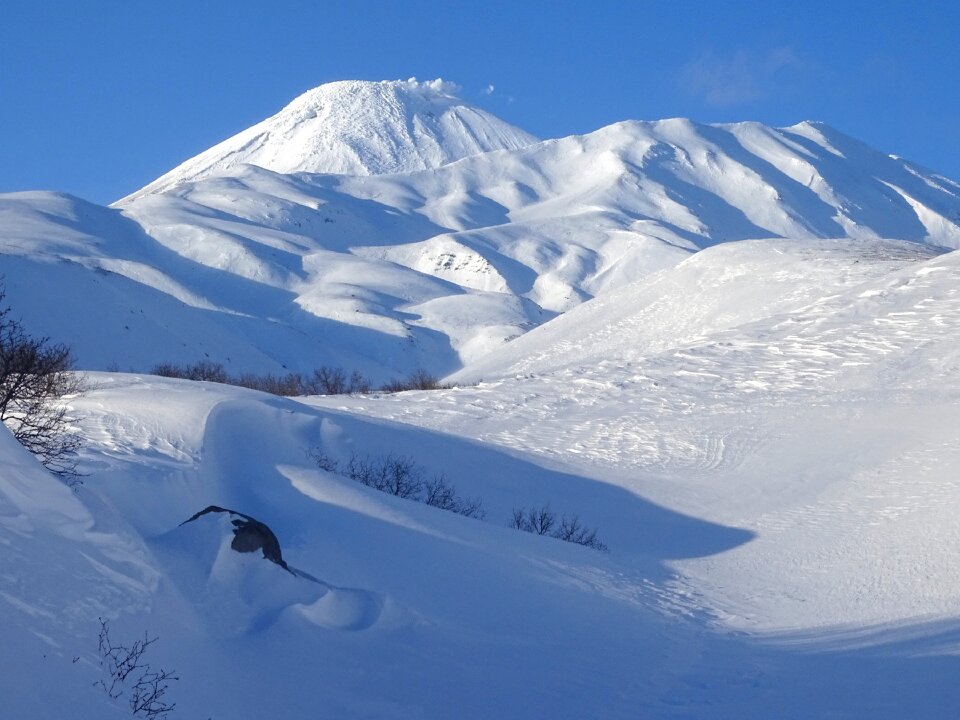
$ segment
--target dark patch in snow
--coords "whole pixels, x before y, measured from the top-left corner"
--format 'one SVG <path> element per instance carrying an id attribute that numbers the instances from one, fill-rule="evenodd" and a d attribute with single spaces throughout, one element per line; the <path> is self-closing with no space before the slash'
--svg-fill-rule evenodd
<path id="1" fill-rule="evenodd" d="M 231 516 L 231 522 L 234 527 L 234 538 L 231 543 L 231 548 L 237 552 L 244 553 L 254 552 L 258 549 L 262 550 L 263 557 L 277 564 L 290 573 L 296 575 L 283 559 L 279 542 L 276 536 L 267 525 L 246 514 L 217 506 L 211 505 L 184 521 L 181 526 L 209 513 L 227 513 Z"/>

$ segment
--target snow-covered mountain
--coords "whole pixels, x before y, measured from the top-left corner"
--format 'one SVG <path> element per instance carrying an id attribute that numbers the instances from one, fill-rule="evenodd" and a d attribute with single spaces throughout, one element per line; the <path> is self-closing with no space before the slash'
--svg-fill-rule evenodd
<path id="1" fill-rule="evenodd" d="M 147 369 L 158 361 L 188 362 L 206 358 L 248 371 L 308 370 L 323 363 L 355 368 L 380 380 L 422 367 L 440 376 L 479 361 L 508 341 L 588 299 L 616 290 L 717 243 L 770 237 L 889 239 L 960 248 L 960 185 L 903 160 L 882 154 L 824 125 L 810 122 L 779 130 L 754 123 L 712 126 L 684 120 L 618 123 L 586 135 L 541 142 L 457 101 L 443 82 L 333 83 L 308 92 L 276 116 L 200 156 L 109 209 L 58 194 L 22 193 L 0 197 L 0 259 L 11 299 L 33 326 L 74 346 L 83 367 Z M 103 330 L 86 330 L 94 306 Z"/>
<path id="2" fill-rule="evenodd" d="M 231 166 L 232 146 L 155 186 L 106 208 L 57 192 L 0 195 L 0 268 L 9 303 L 30 331 L 73 345 L 82 367 L 145 370 L 160 362 L 222 361 L 235 371 L 308 370 L 322 363 L 359 369 L 379 380 L 421 366 L 463 383 L 440 391 L 286 399 L 221 384 L 162 379 L 139 373 L 91 372 L 89 392 L 66 400 L 73 431 L 82 439 L 80 483 L 67 489 L 0 428 L 0 696 L 10 718 L 129 718 L 130 683 L 113 684 L 105 649 L 153 638 L 143 661 L 177 674 L 162 699 L 178 704 L 172 717 L 501 718 L 806 718 L 935 719 L 960 716 L 958 644 L 960 549 L 955 510 L 960 499 L 960 252 L 960 185 L 816 123 L 704 125 L 685 120 L 618 123 L 589 134 L 541 142 L 506 130 L 497 148 L 466 148 L 462 105 L 438 84 L 348 83 L 306 94 L 325 101 L 353 87 L 358 104 L 297 111 L 248 135 L 250 155 Z M 483 503 L 484 517 L 469 517 L 374 489 L 377 477 L 356 470 L 396 461 L 415 479 Z M 607 553 L 514 528 L 519 509 L 540 509 L 597 530 Z M 350 159 L 347 112 L 367 118 L 364 166 L 336 166 Z M 372 131 L 418 116 L 400 142 Z M 270 165 L 301 154 L 325 172 Z"/>
<path id="3" fill-rule="evenodd" d="M 252 164 L 281 173 L 309 172 L 360 175 L 394 173 L 430 169 L 472 155 L 499 149 L 515 149 L 537 141 L 533 136 L 456 97 L 457 86 L 439 79 L 422 83 L 411 79 L 379 82 L 343 81 L 322 85 L 299 96 L 277 114 L 241 132 L 180 165 L 130 196 L 164 191 L 176 185 L 223 173 L 243 164 Z"/>

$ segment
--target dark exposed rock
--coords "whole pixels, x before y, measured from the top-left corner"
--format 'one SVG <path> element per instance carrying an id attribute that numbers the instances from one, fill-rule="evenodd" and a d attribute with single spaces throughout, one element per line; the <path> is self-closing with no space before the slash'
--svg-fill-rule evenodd
<path id="1" fill-rule="evenodd" d="M 263 557 L 277 564 L 292 574 L 296 574 L 291 570 L 283 559 L 279 542 L 276 536 L 267 525 L 246 514 L 217 506 L 211 505 L 195 514 L 180 525 L 191 522 L 209 513 L 226 513 L 230 515 L 231 523 L 234 527 L 234 537 L 231 543 L 231 548 L 237 552 L 244 553 L 254 552 L 258 549 L 262 550 Z"/>

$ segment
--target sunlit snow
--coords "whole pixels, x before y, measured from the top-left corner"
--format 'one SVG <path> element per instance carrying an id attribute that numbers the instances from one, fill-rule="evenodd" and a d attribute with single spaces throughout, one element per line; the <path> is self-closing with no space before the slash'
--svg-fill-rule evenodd
<path id="1" fill-rule="evenodd" d="M 73 431 L 83 438 L 80 481 L 71 488 L 49 474 L 0 426 L 0 716 L 15 718 L 129 718 L 127 698 L 106 696 L 97 644 L 101 618 L 117 643 L 156 636 L 148 661 L 176 672 L 170 717 L 381 718 L 949 718 L 959 713 L 960 437 L 960 191 L 955 183 L 814 122 L 776 129 L 754 123 L 704 125 L 685 120 L 618 123 L 586 135 L 542 142 L 461 102 L 448 82 L 334 83 L 309 92 L 273 118 L 212 149 L 109 208 L 50 191 L 0 195 L 0 268 L 9 304 L 30 330 L 73 346 L 92 389 L 68 401 Z M 146 373 L 158 362 L 220 361 L 233 371 L 282 372 L 333 364 L 383 380 L 423 367 L 457 385 L 434 391 L 286 399 L 225 385 L 159 378 Z M 392 455 L 412 458 L 428 479 L 442 474 L 462 496 L 482 499 L 485 519 L 470 518 L 380 492 L 348 478 L 350 459 Z M 596 529 L 607 553 L 509 528 L 514 509 L 546 506 Z M 275 532 L 288 567 L 233 548 L 230 515 L 212 514 L 181 524 L 211 504 L 250 515 Z"/>

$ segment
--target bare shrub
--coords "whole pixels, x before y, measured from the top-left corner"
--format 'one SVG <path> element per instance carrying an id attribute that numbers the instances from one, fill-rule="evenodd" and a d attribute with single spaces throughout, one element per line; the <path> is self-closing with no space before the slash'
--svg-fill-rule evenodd
<path id="1" fill-rule="evenodd" d="M 486 519 L 486 512 L 482 506 L 482 500 L 477 497 L 473 498 L 458 498 L 458 508 L 454 511 L 459 514 L 468 517 L 480 520 Z"/>
<path id="2" fill-rule="evenodd" d="M 379 491 L 426 504 L 436 508 L 480 520 L 486 517 L 481 498 L 464 498 L 457 494 L 455 486 L 450 483 L 442 473 L 429 480 L 423 480 L 423 471 L 412 457 L 390 453 L 376 457 L 353 454 L 341 473 L 350 479 Z M 320 469 L 331 472 L 340 472 L 338 463 L 321 450 L 317 449 L 308 454 Z"/>
<path id="3" fill-rule="evenodd" d="M 318 468 L 327 472 L 337 473 L 339 469 L 339 464 L 337 460 L 331 457 L 326 453 L 319 449 L 315 449 L 312 451 L 308 452 L 308 457 L 315 462 Z"/>
<path id="4" fill-rule="evenodd" d="M 305 384 L 305 394 L 318 395 L 363 394 L 371 392 L 372 385 L 362 374 L 355 370 L 348 376 L 341 367 L 322 366 L 315 370 Z"/>
<path id="5" fill-rule="evenodd" d="M 243 387 L 280 396 L 292 397 L 310 395 L 355 394 L 370 393 L 372 385 L 360 372 L 354 370 L 349 376 L 340 368 L 324 366 L 316 370 L 308 377 L 293 372 L 282 375 L 246 373 L 232 375 L 219 363 L 202 360 L 194 364 L 180 365 L 169 363 L 159 363 L 151 368 L 151 373 L 159 376 L 183 379 L 215 382 Z"/>
<path id="6" fill-rule="evenodd" d="M 452 386 L 440 382 L 438 378 L 424 370 L 418 369 L 409 374 L 406 378 L 393 380 L 383 385 L 380 391 L 388 393 L 402 392 L 412 390 L 429 390 L 448 389 Z"/>
<path id="7" fill-rule="evenodd" d="M 80 446 L 80 437 L 70 433 L 68 411 L 63 399 L 83 393 L 88 387 L 83 377 L 72 371 L 73 360 L 70 348 L 61 344 L 50 344 L 48 337 L 35 338 L 28 335 L 19 321 L 10 317 L 10 308 L 0 306 L 0 419 L 10 430 L 16 439 L 31 452 L 51 471 L 66 479 L 76 478 L 77 452 Z M 6 293 L 0 287 L 0 304 Z"/>
<path id="8" fill-rule="evenodd" d="M 605 543 L 598 539 L 596 530 L 583 526 L 577 515 L 563 517 L 559 528 L 553 533 L 553 537 L 564 541 L 581 545 L 602 551 L 606 551 L 608 549 Z"/>
<path id="9" fill-rule="evenodd" d="M 549 536 L 566 542 L 570 542 L 606 552 L 607 546 L 597 536 L 597 531 L 583 525 L 577 514 L 560 518 L 550 508 L 548 504 L 538 508 L 534 507 L 514 509 L 509 522 L 510 527 L 526 532 Z"/>
<path id="10" fill-rule="evenodd" d="M 423 483 L 421 473 L 414 460 L 408 456 L 388 454 L 383 461 L 386 468 L 387 483 L 384 491 L 403 498 L 418 499 L 423 488 Z"/>
<path id="11" fill-rule="evenodd" d="M 125 692 L 129 694 L 129 705 L 132 715 L 153 720 L 161 720 L 176 708 L 176 704 L 167 702 L 163 699 L 167 692 L 170 682 L 179 680 L 174 671 L 156 670 L 144 659 L 145 652 L 158 638 L 150 638 L 146 632 L 142 639 L 135 640 L 130 646 L 114 644 L 109 635 L 109 624 L 101 618 L 98 649 L 106 676 L 96 683 L 113 699 L 119 699 Z"/>
<path id="12" fill-rule="evenodd" d="M 345 372 L 340 368 L 336 368 L 324 366 L 314 371 L 310 390 L 315 391 L 311 394 L 326 395 L 332 395 L 343 394 L 347 392 L 347 381 Z"/>
<path id="13" fill-rule="evenodd" d="M 372 390 L 371 382 L 358 371 L 354 370 L 351 374 L 346 390 L 347 394 L 369 394 Z"/>
<path id="14" fill-rule="evenodd" d="M 221 363 L 205 360 L 201 360 L 191 365 L 177 365 L 170 363 L 161 363 L 154 366 L 150 372 L 155 375 L 198 381 L 207 381 L 225 384 L 231 384 L 231 378 L 229 374 Z"/>
<path id="15" fill-rule="evenodd" d="M 532 507 L 528 509 L 514 509 L 511 521 L 511 526 L 517 529 L 539 535 L 548 535 L 555 525 L 557 520 L 556 514 L 550 508 L 548 504 L 538 508 Z"/>
<path id="16" fill-rule="evenodd" d="M 421 471 L 414 460 L 408 456 L 389 454 L 375 458 L 352 456 L 347 466 L 347 477 L 380 491 L 407 499 L 418 499 L 424 487 Z"/>
<path id="17" fill-rule="evenodd" d="M 458 495 L 454 486 L 448 481 L 444 475 L 440 474 L 424 483 L 424 492 L 422 500 L 427 505 L 473 518 L 482 520 L 487 515 L 482 508 L 482 501 L 478 498 L 464 498 Z"/>
<path id="18" fill-rule="evenodd" d="M 423 502 L 428 505 L 443 510 L 456 512 L 458 508 L 458 504 L 455 489 L 446 479 L 444 475 L 439 475 L 430 480 L 425 482 Z"/>
<path id="19" fill-rule="evenodd" d="M 202 360 L 192 364 L 182 365 L 166 362 L 154 365 L 150 373 L 160 376 L 201 381 L 208 381 L 234 385 L 282 396 L 365 394 L 373 392 L 373 385 L 369 379 L 354 369 L 349 375 L 342 368 L 331 366 L 321 366 L 306 377 L 298 373 L 288 373 L 284 375 L 244 373 L 235 376 L 230 374 L 221 363 Z M 392 393 L 413 390 L 426 390 L 449 389 L 451 385 L 444 384 L 424 369 L 414 371 L 404 378 L 392 380 L 381 387 L 379 392 Z"/>
<path id="20" fill-rule="evenodd" d="M 156 363 L 151 369 L 149 374 L 165 377 L 186 379 L 185 371 L 182 366 L 179 366 L 168 362 Z"/>
<path id="21" fill-rule="evenodd" d="M 355 481 L 378 490 L 382 490 L 385 484 L 383 477 L 383 468 L 378 468 L 369 456 L 361 456 L 354 454 L 351 457 L 346 466 L 346 476 Z"/>
<path id="22" fill-rule="evenodd" d="M 189 380 L 206 381 L 220 383 L 229 383 L 230 377 L 225 368 L 221 363 L 205 360 L 201 360 L 193 365 L 190 369 Z"/>

